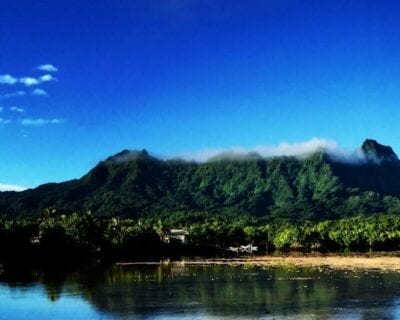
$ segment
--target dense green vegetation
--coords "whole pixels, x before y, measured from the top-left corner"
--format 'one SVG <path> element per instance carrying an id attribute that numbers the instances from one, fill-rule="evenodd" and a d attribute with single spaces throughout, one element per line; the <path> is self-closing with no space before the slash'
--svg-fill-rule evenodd
<path id="1" fill-rule="evenodd" d="M 317 220 L 335 219 L 362 214 L 391 213 L 400 213 L 400 162 L 390 147 L 383 146 L 372 140 L 367 140 L 363 146 L 364 161 L 356 164 L 336 160 L 321 151 L 305 158 L 285 157 L 265 159 L 253 154 L 239 159 L 227 158 L 213 159 L 205 163 L 186 162 L 177 160 L 162 161 L 148 155 L 147 151 L 135 152 L 125 151 L 101 162 L 87 174 L 80 179 L 58 184 L 48 184 L 22 192 L 0 192 L 0 213 L 10 216 L 38 216 L 47 207 L 57 208 L 58 212 L 66 214 L 77 211 L 90 211 L 97 217 L 123 216 L 135 219 L 141 218 L 167 216 L 175 212 L 198 212 L 203 214 L 250 215 L 270 221 L 277 219 L 298 220 Z"/>
<path id="2" fill-rule="evenodd" d="M 101 162 L 81 179 L 58 184 L 49 184 L 19 193 L 13 192 L 0 192 L 0 213 L 4 214 L 0 222 L 0 259 L 31 258 L 80 258 L 93 257 L 117 259 L 147 256 L 226 254 L 226 247 L 251 243 L 265 250 L 339 251 L 346 250 L 398 250 L 400 241 L 400 162 L 390 147 L 383 146 L 372 140 L 366 140 L 362 146 L 363 160 L 357 164 L 335 160 L 324 152 L 318 152 L 301 159 L 293 157 L 265 159 L 253 154 L 239 159 L 214 159 L 205 163 L 186 162 L 177 160 L 162 161 L 149 156 L 146 151 L 136 152 L 125 151 Z M 185 228 L 189 233 L 189 244 L 184 246 L 177 243 L 164 244 L 160 239 L 169 228 Z M 87 212 L 81 214 L 71 212 Z"/>
<path id="3" fill-rule="evenodd" d="M 285 221 L 276 221 L 272 223 L 266 223 L 252 216 L 241 216 L 211 215 L 207 216 L 195 214 L 190 214 L 191 223 L 182 223 L 182 217 L 179 213 L 164 219 L 142 219 L 136 220 L 118 217 L 110 218 L 97 218 L 90 213 L 66 215 L 60 215 L 51 210 L 46 210 L 40 218 L 24 218 L 11 219 L 4 216 L 0 221 L 0 261 L 26 260 L 47 262 L 52 261 L 75 261 L 83 259 L 127 259 L 169 256 L 189 256 L 228 255 L 227 247 L 251 243 L 258 246 L 260 253 L 277 251 L 284 252 L 294 251 L 311 252 L 315 251 L 326 252 L 384 250 L 398 250 L 400 246 L 400 215 L 384 215 L 365 217 L 361 216 L 318 222 L 293 223 Z M 161 239 L 171 227 L 184 227 L 189 232 L 188 243 L 184 245 L 177 241 L 164 243 Z"/>

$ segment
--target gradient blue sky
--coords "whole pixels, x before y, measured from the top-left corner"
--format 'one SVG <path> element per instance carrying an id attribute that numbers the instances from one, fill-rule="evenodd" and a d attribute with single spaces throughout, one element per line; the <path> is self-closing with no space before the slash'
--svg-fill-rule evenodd
<path id="1" fill-rule="evenodd" d="M 282 142 L 295 143 L 316 137 L 336 140 L 341 145 L 349 148 L 359 146 L 366 137 L 375 138 L 400 150 L 399 113 L 400 83 L 400 3 L 396 1 L 307 0 L 221 1 L 170 0 L 51 1 L 1 0 L 0 5 L 0 183 L 27 186 L 79 177 L 103 158 L 126 148 L 137 149 L 145 148 L 157 155 L 169 156 L 193 151 L 238 146 L 249 148 L 259 145 L 276 145 Z M 59 71 L 49 70 L 38 70 L 44 64 L 54 65 Z M 22 90 L 24 95 L 9 96 Z M 52 77 L 39 78 L 48 73 Z"/>

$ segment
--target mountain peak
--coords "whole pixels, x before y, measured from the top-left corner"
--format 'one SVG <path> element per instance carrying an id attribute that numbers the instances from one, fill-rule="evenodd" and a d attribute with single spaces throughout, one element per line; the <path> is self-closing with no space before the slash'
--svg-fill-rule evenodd
<path id="1" fill-rule="evenodd" d="M 367 157 L 374 161 L 376 161 L 380 163 L 384 162 L 385 163 L 391 163 L 399 161 L 399 160 L 396 154 L 390 146 L 383 145 L 372 139 L 366 139 L 363 143 L 361 149 L 362 147 L 363 152 L 367 155 Z"/>
<path id="2" fill-rule="evenodd" d="M 128 150 L 126 149 L 114 155 L 107 158 L 106 161 L 124 162 L 134 160 L 143 159 L 147 159 L 152 158 L 149 154 L 146 149 L 140 150 Z"/>

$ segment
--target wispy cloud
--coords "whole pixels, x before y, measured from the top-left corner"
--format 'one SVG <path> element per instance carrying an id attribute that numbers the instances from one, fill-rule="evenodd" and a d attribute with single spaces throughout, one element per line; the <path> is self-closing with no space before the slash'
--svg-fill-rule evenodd
<path id="1" fill-rule="evenodd" d="M 38 68 L 37 69 L 42 71 L 51 72 L 57 72 L 58 70 L 58 68 L 51 64 L 45 64 L 38 66 Z"/>
<path id="2" fill-rule="evenodd" d="M 37 96 L 48 96 L 48 94 L 45 90 L 38 88 L 37 88 L 32 91 L 32 95 Z"/>
<path id="3" fill-rule="evenodd" d="M 187 152 L 180 155 L 180 157 L 189 160 L 193 160 L 202 162 L 215 157 L 231 158 L 236 157 L 242 157 L 250 153 L 255 153 L 262 157 L 269 158 L 269 157 L 286 156 L 301 156 L 306 155 L 320 149 L 334 149 L 338 147 L 335 141 L 324 139 L 314 138 L 305 142 L 293 143 L 289 143 L 283 142 L 276 146 L 272 146 L 260 145 L 253 148 L 246 148 L 238 146 L 229 148 L 221 148 L 209 149 L 191 152 Z"/>
<path id="4" fill-rule="evenodd" d="M 14 85 L 18 83 L 22 84 L 26 86 L 33 86 L 38 85 L 45 82 L 54 81 L 57 79 L 50 74 L 45 74 L 40 76 L 36 78 L 37 77 L 26 76 L 17 78 L 9 74 L 2 74 L 4 75 L 0 75 L 0 84 L 9 85 Z"/>
<path id="5" fill-rule="evenodd" d="M 46 74 L 41 76 L 37 79 L 41 82 L 55 81 L 54 80 L 56 79 L 50 74 Z"/>
<path id="6" fill-rule="evenodd" d="M 59 118 L 48 119 L 42 118 L 24 118 L 20 120 L 21 124 L 25 126 L 42 126 L 52 124 L 60 124 L 65 122 L 65 119 Z"/>
<path id="7" fill-rule="evenodd" d="M 5 99 L 14 97 L 23 96 L 27 93 L 26 92 L 21 90 L 19 91 L 8 93 L 2 94 L 0 95 L 0 99 Z"/>
<path id="8" fill-rule="evenodd" d="M 37 85 L 41 82 L 37 79 L 32 77 L 23 77 L 19 79 L 19 82 L 27 86 L 30 86 Z"/>
<path id="9" fill-rule="evenodd" d="M 4 75 L 0 75 L 0 84 L 3 84 L 12 85 L 18 82 L 18 78 L 16 78 L 9 74 L 2 74 Z"/>
<path id="10" fill-rule="evenodd" d="M 191 152 L 181 153 L 178 157 L 189 160 L 204 162 L 210 159 L 217 158 L 240 159 L 252 154 L 254 154 L 264 158 L 270 158 L 284 156 L 292 156 L 300 158 L 303 158 L 317 151 L 324 151 L 335 160 L 350 163 L 360 163 L 366 160 L 365 155 L 360 148 L 354 149 L 346 149 L 339 146 L 335 141 L 326 139 L 314 138 L 307 141 L 295 143 L 281 143 L 276 146 L 271 146 L 261 145 L 251 148 L 238 147 L 209 149 Z"/>
<path id="11" fill-rule="evenodd" d="M 8 124 L 12 121 L 11 120 L 2 118 L 0 116 L 0 125 Z"/>
<path id="12" fill-rule="evenodd" d="M 22 191 L 28 189 L 22 186 L 15 185 L 9 184 L 0 183 L 0 192 L 9 191 Z"/>
<path id="13" fill-rule="evenodd" d="M 13 106 L 9 108 L 10 110 L 11 111 L 21 113 L 25 111 L 23 108 L 17 106 Z"/>

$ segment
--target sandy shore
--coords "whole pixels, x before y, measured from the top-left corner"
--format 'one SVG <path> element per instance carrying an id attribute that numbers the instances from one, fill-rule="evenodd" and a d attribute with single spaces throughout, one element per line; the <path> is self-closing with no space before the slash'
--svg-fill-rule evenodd
<path id="1" fill-rule="evenodd" d="M 383 270 L 400 271 L 400 257 L 396 256 L 377 256 L 357 255 L 351 256 L 345 255 L 307 256 L 264 256 L 237 258 L 221 259 L 210 259 L 188 260 L 172 261 L 150 262 L 139 262 L 119 263 L 119 265 L 157 264 L 163 263 L 177 265 L 210 265 L 215 264 L 238 265 L 274 266 L 290 265 L 320 267 L 327 267 L 337 269 L 347 269 L 351 270 L 358 269 L 374 269 Z"/>

